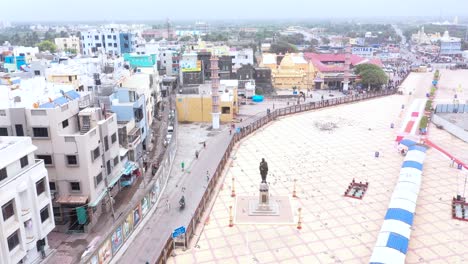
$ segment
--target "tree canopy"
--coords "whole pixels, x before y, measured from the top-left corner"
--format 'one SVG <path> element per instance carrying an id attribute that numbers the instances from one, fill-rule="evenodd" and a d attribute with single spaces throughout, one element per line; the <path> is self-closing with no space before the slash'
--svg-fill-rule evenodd
<path id="1" fill-rule="evenodd" d="M 56 45 L 52 42 L 48 40 L 44 40 L 37 45 L 40 51 L 51 51 L 49 52 L 53 53 L 55 52 L 57 48 Z"/>
<path id="2" fill-rule="evenodd" d="M 275 43 L 272 43 L 270 48 L 270 52 L 278 54 L 280 53 L 284 54 L 290 52 L 288 53 L 293 53 L 298 51 L 296 47 L 293 45 L 287 42 L 283 41 L 279 41 Z"/>
<path id="3" fill-rule="evenodd" d="M 381 88 L 382 85 L 387 83 L 388 81 L 388 77 L 386 73 L 379 67 L 375 65 L 371 64 L 359 64 L 361 65 L 357 65 L 354 69 L 355 74 L 359 75 L 361 78 L 361 83 L 373 89 L 377 89 Z"/>

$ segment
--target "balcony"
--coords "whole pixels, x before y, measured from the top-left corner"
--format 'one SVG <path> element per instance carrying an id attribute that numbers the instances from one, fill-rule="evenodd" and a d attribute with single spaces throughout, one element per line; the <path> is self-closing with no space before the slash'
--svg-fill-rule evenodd
<path id="1" fill-rule="evenodd" d="M 141 139 L 141 132 L 139 128 L 137 127 L 135 127 L 129 132 L 127 137 L 128 139 L 128 148 L 131 149 L 135 148 L 139 143 L 140 145 Z"/>

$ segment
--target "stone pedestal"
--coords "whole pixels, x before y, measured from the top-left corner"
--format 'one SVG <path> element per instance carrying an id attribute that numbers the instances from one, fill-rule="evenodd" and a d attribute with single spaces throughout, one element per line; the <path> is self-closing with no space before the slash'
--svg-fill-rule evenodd
<path id="1" fill-rule="evenodd" d="M 259 197 L 258 201 L 254 200 L 250 200 L 249 203 L 249 215 L 279 215 L 279 207 L 276 201 L 272 201 L 270 200 L 268 184 L 264 183 L 261 183 L 259 189 Z"/>

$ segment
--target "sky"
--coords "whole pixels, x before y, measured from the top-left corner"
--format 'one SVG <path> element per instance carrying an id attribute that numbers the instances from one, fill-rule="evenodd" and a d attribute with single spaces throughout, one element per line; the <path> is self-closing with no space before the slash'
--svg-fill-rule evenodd
<path id="1" fill-rule="evenodd" d="M 304 19 L 376 17 L 384 18 L 389 17 L 424 16 L 439 17 L 468 16 L 468 0 L 330 0 L 233 0 L 229 1 L 223 0 L 74 0 L 1 0 L 0 21 L 4 20 L 21 22 L 34 21 L 121 21 L 164 20 L 168 18 L 172 20 L 194 20 L 255 19 L 267 20 L 276 19 Z"/>

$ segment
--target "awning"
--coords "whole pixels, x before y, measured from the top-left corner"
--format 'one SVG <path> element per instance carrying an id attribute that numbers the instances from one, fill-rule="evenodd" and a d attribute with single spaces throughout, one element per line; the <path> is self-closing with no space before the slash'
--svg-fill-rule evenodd
<path id="1" fill-rule="evenodd" d="M 138 169 L 138 165 L 134 162 L 130 161 L 127 161 L 125 165 L 124 166 L 124 167 L 121 172 L 122 175 L 126 175 L 131 174 L 134 170 Z"/>
<path id="2" fill-rule="evenodd" d="M 121 156 L 121 157 L 125 155 L 126 153 L 127 155 L 128 149 L 124 148 L 120 148 L 119 151 L 119 156 Z"/>
<path id="3" fill-rule="evenodd" d="M 88 200 L 88 196 L 80 196 L 76 195 L 78 196 L 60 196 L 56 201 L 57 203 L 64 204 L 75 204 L 73 205 L 80 204 L 86 204 Z"/>
<path id="4" fill-rule="evenodd" d="M 96 199 L 92 202 L 91 202 L 87 205 L 91 207 L 96 207 L 99 202 L 100 202 L 107 193 L 107 189 L 104 189 L 100 195 L 99 195 L 97 199 Z"/>

